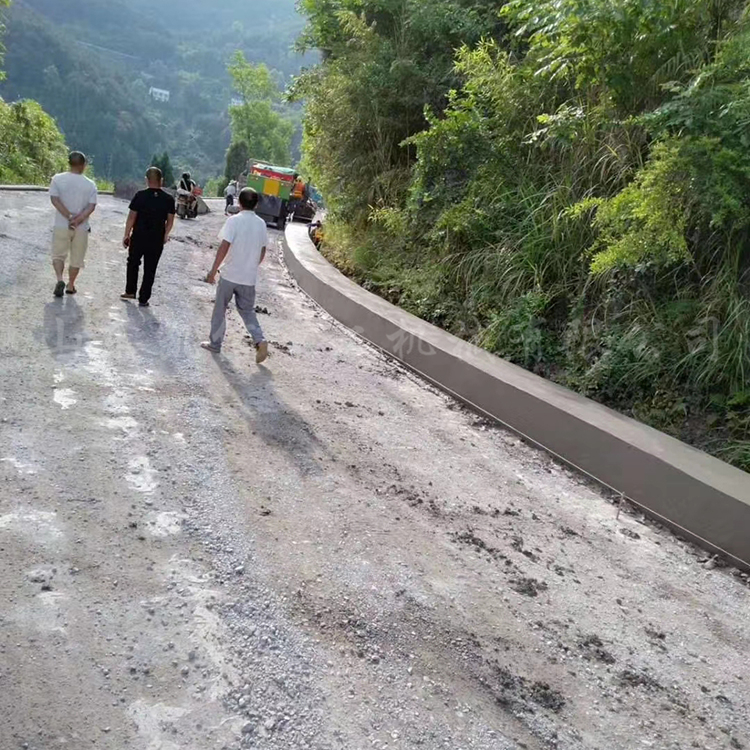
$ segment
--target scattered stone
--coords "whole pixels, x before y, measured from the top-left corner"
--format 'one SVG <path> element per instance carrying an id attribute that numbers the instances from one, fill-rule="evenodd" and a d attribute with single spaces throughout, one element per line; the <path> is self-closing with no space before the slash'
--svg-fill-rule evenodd
<path id="1" fill-rule="evenodd" d="M 586 637 L 580 643 L 580 647 L 584 652 L 584 657 L 588 659 L 599 661 L 606 664 L 614 664 L 616 661 L 615 657 L 603 647 L 603 643 L 600 637 L 594 634 Z"/>
<path id="2" fill-rule="evenodd" d="M 547 590 L 549 586 L 545 583 L 533 578 L 523 577 L 509 581 L 511 588 L 518 593 L 530 597 L 537 597 L 539 592 Z"/>
<path id="3" fill-rule="evenodd" d="M 626 668 L 619 674 L 619 681 L 622 687 L 642 687 L 648 690 L 655 691 L 660 691 L 664 689 L 655 679 L 646 673 L 632 668 Z"/>
<path id="4" fill-rule="evenodd" d="M 638 540 L 642 538 L 638 533 L 626 527 L 620 527 L 619 531 L 623 535 L 634 540 Z"/>

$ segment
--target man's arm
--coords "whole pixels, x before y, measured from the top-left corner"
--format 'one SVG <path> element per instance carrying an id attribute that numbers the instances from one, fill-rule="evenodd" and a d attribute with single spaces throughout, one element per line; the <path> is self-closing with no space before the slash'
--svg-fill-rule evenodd
<path id="1" fill-rule="evenodd" d="M 94 183 L 92 181 L 88 204 L 84 210 L 74 217 L 71 221 L 71 228 L 76 228 L 85 223 L 88 219 L 95 211 L 98 199 L 98 192 Z"/>
<path id="2" fill-rule="evenodd" d="M 230 242 L 224 239 L 221 243 L 217 251 L 215 260 L 212 268 L 206 278 L 206 283 L 215 284 L 215 278 L 219 268 L 223 262 L 227 255 L 231 246 Z"/>
<path id="3" fill-rule="evenodd" d="M 262 249 L 259 265 L 260 265 L 264 262 L 266 255 L 266 251 L 267 249 L 265 245 Z"/>
<path id="4" fill-rule="evenodd" d="M 57 176 L 51 180 L 49 192 L 51 202 L 57 212 L 61 214 L 65 220 L 69 222 L 72 220 L 74 215 L 67 209 L 61 199 L 59 189 L 57 183 Z"/>
<path id="5" fill-rule="evenodd" d="M 168 242 L 175 222 L 175 213 L 169 213 L 165 227 L 164 245 Z"/>
<path id="6" fill-rule="evenodd" d="M 82 212 L 72 218 L 70 222 L 71 227 L 75 228 L 86 222 L 96 209 L 96 203 L 90 203 Z"/>
<path id="7" fill-rule="evenodd" d="M 123 242 L 124 247 L 128 248 L 130 244 L 131 236 L 137 220 L 138 213 L 131 209 L 129 213 L 128 217 L 126 221 L 125 232 Z"/>
<path id="8" fill-rule="evenodd" d="M 74 216 L 64 205 L 59 197 L 51 194 L 50 199 L 52 204 L 55 208 L 66 220 L 66 221 L 71 222 Z"/>

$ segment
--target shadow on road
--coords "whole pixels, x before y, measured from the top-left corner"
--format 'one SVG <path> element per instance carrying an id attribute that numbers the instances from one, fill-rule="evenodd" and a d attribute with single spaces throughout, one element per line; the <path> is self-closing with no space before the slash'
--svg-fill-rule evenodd
<path id="1" fill-rule="evenodd" d="M 325 446 L 317 437 L 308 422 L 282 400 L 275 389 L 273 372 L 261 365 L 256 372 L 239 372 L 227 358 L 221 355 L 214 355 L 218 367 L 245 407 L 245 417 L 251 430 L 262 438 L 267 445 L 281 449 L 296 463 L 302 474 L 316 474 L 323 471 L 316 457 L 327 453 Z"/>
<path id="2" fill-rule="evenodd" d="M 85 317 L 83 311 L 74 297 L 69 296 L 63 299 L 56 299 L 44 305 L 43 326 L 43 335 L 46 344 L 56 358 L 80 352 L 90 340 L 85 330 Z"/>
<path id="3" fill-rule="evenodd" d="M 148 361 L 158 361 L 164 342 L 156 335 L 160 332 L 161 324 L 150 308 L 140 308 L 137 302 L 123 302 L 129 323 L 126 329 L 128 338 L 134 348 Z"/>

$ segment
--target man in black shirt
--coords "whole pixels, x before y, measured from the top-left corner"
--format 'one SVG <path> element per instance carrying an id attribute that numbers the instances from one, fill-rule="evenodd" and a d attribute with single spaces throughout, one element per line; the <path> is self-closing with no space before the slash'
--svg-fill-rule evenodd
<path id="1" fill-rule="evenodd" d="M 175 221 L 175 199 L 162 190 L 162 171 L 156 167 L 150 167 L 146 174 L 148 188 L 137 193 L 130 204 L 130 212 L 127 220 L 123 244 L 128 250 L 126 293 L 121 295 L 121 299 L 135 299 L 138 286 L 139 267 L 142 259 L 144 264 L 144 274 L 138 298 L 141 307 L 148 307 L 157 268 L 164 246 L 168 240 Z"/>

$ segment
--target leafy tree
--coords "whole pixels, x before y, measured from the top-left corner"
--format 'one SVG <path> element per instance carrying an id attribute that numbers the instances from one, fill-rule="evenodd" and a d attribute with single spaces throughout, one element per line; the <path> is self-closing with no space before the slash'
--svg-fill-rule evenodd
<path id="1" fill-rule="evenodd" d="M 249 161 L 251 157 L 250 150 L 246 141 L 235 141 L 230 147 L 227 152 L 226 161 L 225 177 L 227 185 L 230 181 L 238 179 L 243 172 L 247 169 Z"/>
<path id="2" fill-rule="evenodd" d="M 235 89 L 243 99 L 247 103 L 259 100 L 266 101 L 277 101 L 279 97 L 279 91 L 268 67 L 264 64 L 253 65 L 248 62 L 244 54 L 240 51 L 236 51 L 228 68 Z"/>
<path id="3" fill-rule="evenodd" d="M 161 169 L 163 176 L 163 181 L 165 186 L 171 186 L 175 184 L 175 176 L 169 155 L 167 150 L 160 155 L 154 155 L 151 160 L 151 165 L 155 166 Z"/>
<path id="4" fill-rule="evenodd" d="M 9 105 L 0 98 L 0 182 L 10 184 L 37 184 L 47 182 L 56 172 L 61 171 L 66 161 L 67 149 L 64 139 L 53 119 L 34 101 L 18 101 Z M 9 5 L 9 0 L 0 0 L 0 11 Z M 0 65 L 2 62 L 5 49 L 0 40 Z M 0 14 L 0 39 L 5 30 Z M 4 73 L 0 69 L 0 80 L 4 79 Z"/>
<path id="5" fill-rule="evenodd" d="M 301 6 L 310 19 L 299 48 L 318 47 L 323 53 L 326 64 L 302 76 L 292 92 L 307 102 L 305 158 L 314 179 L 326 192 L 332 209 L 364 221 L 373 206 L 390 206 L 404 195 L 415 154 L 407 139 L 426 128 L 425 106 L 441 111 L 445 107 L 449 90 L 460 82 L 453 65 L 455 49 L 465 43 L 478 43 L 483 36 L 500 30 L 501 23 L 496 13 L 503 3 L 460 0 L 302 0 Z"/>
<path id="6" fill-rule="evenodd" d="M 274 103 L 281 97 L 266 65 L 254 65 L 248 62 L 242 52 L 236 52 L 229 69 L 235 89 L 242 97 L 244 103 L 230 108 L 233 143 L 244 142 L 249 148 L 253 158 L 281 165 L 288 164 L 291 159 L 291 145 L 294 129 L 292 123 L 277 110 Z"/>
<path id="7" fill-rule="evenodd" d="M 63 170 L 66 163 L 67 149 L 62 135 L 49 115 L 45 113 L 37 102 L 29 101 L 21 101 L 8 105 L 0 99 L 0 182 L 11 184 L 44 184 L 56 173 Z"/>
<path id="8" fill-rule="evenodd" d="M 10 3 L 10 0 L 0 0 L 0 40 L 5 31 L 5 27 L 3 22 L 2 9 L 8 7 Z M 1 40 L 0 42 L 0 65 L 2 65 L 4 57 L 5 48 Z M 0 80 L 4 80 L 5 76 L 4 71 L 0 69 Z"/>

